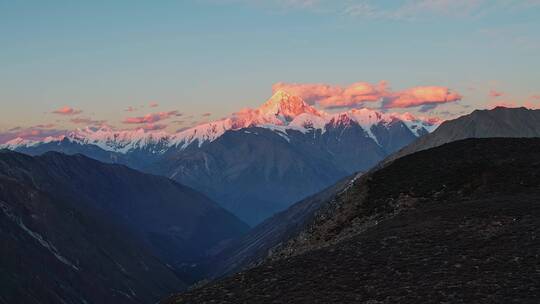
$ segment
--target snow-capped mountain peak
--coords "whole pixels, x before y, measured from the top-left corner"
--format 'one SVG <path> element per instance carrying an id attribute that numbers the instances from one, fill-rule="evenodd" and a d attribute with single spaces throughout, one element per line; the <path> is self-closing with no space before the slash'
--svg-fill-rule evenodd
<path id="1" fill-rule="evenodd" d="M 258 109 L 260 115 L 265 116 L 274 116 L 286 122 L 290 122 L 296 117 L 305 113 L 317 116 L 322 116 L 322 113 L 305 102 L 301 97 L 292 95 L 284 91 L 278 91 Z"/>

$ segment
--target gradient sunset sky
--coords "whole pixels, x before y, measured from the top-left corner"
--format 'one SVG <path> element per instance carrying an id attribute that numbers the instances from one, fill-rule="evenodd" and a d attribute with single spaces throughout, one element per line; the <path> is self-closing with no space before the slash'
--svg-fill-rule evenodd
<path id="1" fill-rule="evenodd" d="M 0 1 L 0 141 L 34 130 L 50 132 L 105 123 L 118 128 L 136 128 L 155 117 L 167 124 L 167 130 L 173 131 L 206 121 L 220 118 L 247 107 L 256 108 L 272 95 L 273 88 L 285 88 L 299 94 L 317 107 L 332 111 L 361 107 L 450 118 L 470 112 L 476 108 L 490 108 L 497 105 L 540 107 L 540 0 L 412 0 L 408 1 L 360 0 L 281 0 L 105 1 Z M 370 90 L 379 101 L 359 100 L 347 92 L 363 89 Z"/>

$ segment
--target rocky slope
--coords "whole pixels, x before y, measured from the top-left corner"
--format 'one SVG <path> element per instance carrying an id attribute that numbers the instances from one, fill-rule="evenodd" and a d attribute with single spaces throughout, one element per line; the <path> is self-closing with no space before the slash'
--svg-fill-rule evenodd
<path id="1" fill-rule="evenodd" d="M 242 235 L 247 229 L 247 225 L 203 195 L 190 188 L 186 187 L 166 178 L 142 173 L 124 166 L 104 164 L 81 155 L 69 156 L 54 152 L 50 152 L 38 157 L 32 157 L 12 152 L 1 152 L 0 157 L 0 176 L 13 180 L 46 193 L 52 198 L 68 203 L 71 208 L 85 214 L 91 214 L 95 220 L 112 223 L 125 230 L 144 245 L 152 254 L 171 267 L 182 280 L 188 284 L 197 278 L 197 273 L 193 273 L 193 265 L 211 255 L 228 241 Z"/>
<path id="2" fill-rule="evenodd" d="M 390 303 L 400 302 L 505 303 L 511 302 L 534 303 L 540 291 L 536 283 L 540 278 L 537 260 L 540 247 L 540 203 L 540 139 L 505 139 L 493 138 L 464 140 L 408 155 L 356 180 L 352 186 L 319 211 L 309 225 L 270 260 L 260 266 L 215 283 L 166 299 L 164 303 Z"/>
<path id="3" fill-rule="evenodd" d="M 70 154 L 79 153 L 106 162 L 125 164 L 133 168 L 168 177 L 204 193 L 248 223 L 254 225 L 306 196 L 316 193 L 355 172 L 367 170 L 382 159 L 437 127 L 439 122 L 424 118 L 416 118 L 409 114 L 385 113 L 367 109 L 355 109 L 341 113 L 325 113 L 314 108 L 298 97 L 282 92 L 278 92 L 258 109 L 243 110 L 228 118 L 212 122 L 173 134 L 161 131 L 128 130 L 116 131 L 106 127 L 81 129 L 56 138 L 52 137 L 37 141 L 30 141 L 19 138 L 6 143 L 4 147 L 32 155 L 38 155 L 48 151 L 57 151 Z"/>

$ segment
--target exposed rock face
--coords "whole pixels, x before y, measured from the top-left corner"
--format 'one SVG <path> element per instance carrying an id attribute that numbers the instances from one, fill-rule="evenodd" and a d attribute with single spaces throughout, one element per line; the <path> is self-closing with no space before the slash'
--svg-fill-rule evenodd
<path id="1" fill-rule="evenodd" d="M 463 303 L 480 302 L 484 303 L 535 302 L 540 291 L 537 282 L 540 278 L 537 260 L 540 247 L 540 139 L 495 139 L 471 139 L 452 143 L 406 156 L 356 180 L 353 186 L 339 195 L 334 202 L 323 207 L 307 227 L 282 250 L 260 266 L 215 283 L 167 299 L 163 303 L 203 303 L 212 301 L 218 303 L 351 303 L 442 302 Z"/>

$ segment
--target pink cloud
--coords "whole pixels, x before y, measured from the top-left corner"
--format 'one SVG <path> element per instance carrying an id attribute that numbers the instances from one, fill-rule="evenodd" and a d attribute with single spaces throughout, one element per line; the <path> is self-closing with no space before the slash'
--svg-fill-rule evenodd
<path id="1" fill-rule="evenodd" d="M 338 86 L 334 86 L 326 84 L 308 84 L 286 83 L 281 82 L 274 84 L 272 88 L 274 93 L 281 90 L 300 97 L 310 104 L 316 103 L 325 108 L 338 108 L 353 107 L 364 102 L 373 102 L 381 100 L 388 93 L 387 84 L 384 80 L 376 84 L 372 84 L 365 82 L 358 82 L 346 87 Z"/>
<path id="2" fill-rule="evenodd" d="M 490 90 L 489 95 L 491 97 L 496 98 L 500 97 L 504 95 L 504 92 L 502 92 L 494 90 Z"/>
<path id="3" fill-rule="evenodd" d="M 534 95 L 529 98 L 532 100 L 540 100 L 540 95 Z"/>
<path id="4" fill-rule="evenodd" d="M 134 117 L 129 117 L 125 119 L 124 119 L 123 123 L 128 124 L 145 124 L 154 123 L 163 120 L 167 119 L 174 116 L 178 116 L 178 111 L 170 111 L 168 112 L 161 112 L 148 114 L 144 116 Z"/>
<path id="5" fill-rule="evenodd" d="M 212 115 L 211 113 L 205 113 L 201 114 L 201 117 L 208 117 Z"/>
<path id="6" fill-rule="evenodd" d="M 151 102 L 149 105 L 149 107 L 154 108 L 159 106 L 159 104 L 155 102 Z"/>
<path id="7" fill-rule="evenodd" d="M 462 96 L 458 93 L 452 92 L 449 88 L 437 86 L 423 86 L 412 88 L 398 92 L 392 92 L 389 87 L 386 81 L 382 81 L 376 84 L 372 84 L 365 82 L 357 82 L 346 87 L 323 84 L 307 84 L 285 83 L 281 82 L 274 84 L 272 88 L 274 93 L 281 90 L 300 97 L 310 104 L 317 104 L 324 108 L 353 108 L 367 102 L 373 102 L 382 101 L 385 108 L 404 108 L 422 106 L 433 108 L 439 104 L 461 100 Z"/>
<path id="8" fill-rule="evenodd" d="M 133 112 L 137 110 L 135 107 L 129 106 L 123 111 L 128 112 Z"/>
<path id="9" fill-rule="evenodd" d="M 61 108 L 53 111 L 52 113 L 62 115 L 74 115 L 79 114 L 83 111 L 80 110 L 77 110 L 73 108 L 68 106 L 65 106 Z"/>
<path id="10" fill-rule="evenodd" d="M 422 86 L 420 87 L 416 87 L 392 94 L 392 96 L 387 97 L 383 103 L 384 108 L 406 108 L 420 106 L 434 106 L 440 104 L 459 101 L 463 98 L 460 94 L 453 92 L 448 87 L 432 86 Z"/>

